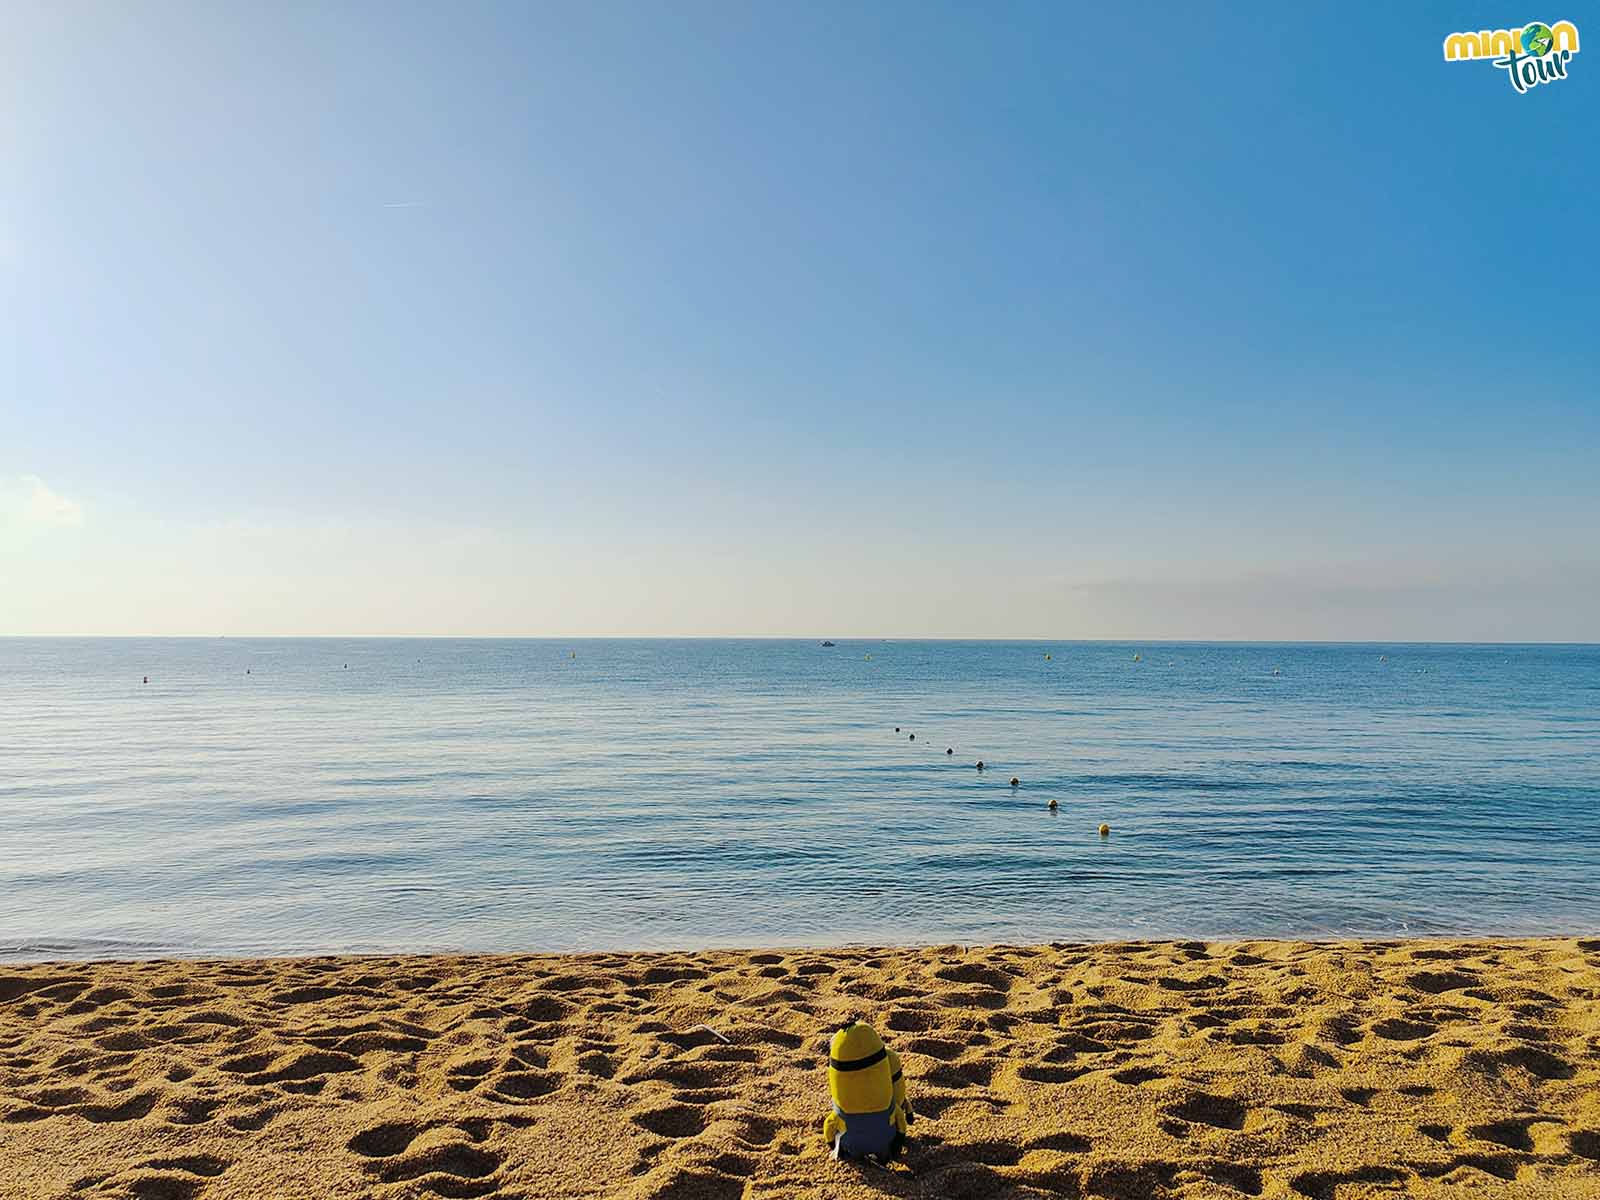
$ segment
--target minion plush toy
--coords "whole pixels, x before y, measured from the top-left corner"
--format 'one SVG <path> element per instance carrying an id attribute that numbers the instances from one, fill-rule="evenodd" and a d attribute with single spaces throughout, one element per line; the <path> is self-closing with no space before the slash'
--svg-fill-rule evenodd
<path id="1" fill-rule="evenodd" d="M 905 1145 L 907 1126 L 906 1115 L 896 1099 L 896 1085 L 888 1051 L 873 1028 L 858 1021 L 839 1030 L 831 1040 L 828 1075 L 832 1110 L 825 1118 L 822 1130 L 835 1158 L 875 1158 L 884 1163 L 893 1159 Z"/>

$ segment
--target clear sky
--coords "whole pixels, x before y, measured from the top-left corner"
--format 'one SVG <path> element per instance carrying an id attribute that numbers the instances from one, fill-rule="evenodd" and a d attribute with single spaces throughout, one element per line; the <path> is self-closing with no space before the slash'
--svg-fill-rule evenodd
<path id="1" fill-rule="evenodd" d="M 85 3 L 8 5 L 0 73 L 0 633 L 685 634 L 1600 641 L 1600 10 L 1476 3 L 1156 6 L 703 3 L 491 5 Z M 1445 34 L 1568 18 L 1586 39 L 1566 78 L 1519 96 L 1493 65 L 1443 61 Z"/>

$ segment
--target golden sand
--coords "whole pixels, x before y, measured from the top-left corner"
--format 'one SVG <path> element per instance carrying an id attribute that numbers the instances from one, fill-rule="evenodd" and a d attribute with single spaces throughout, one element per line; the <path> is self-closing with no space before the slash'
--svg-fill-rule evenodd
<path id="1" fill-rule="evenodd" d="M 1365 943 L 1274 942 L 493 957 L 435 957 L 0 966 L 0 1195 L 7 1197 L 603 1197 L 725 1200 L 766 1197 L 1285 1197 L 1600 1197 L 1600 940 Z M 888 1170 L 832 1162 L 821 1139 L 827 1037 L 849 1013 L 866 1016 L 903 1055 L 917 1119 L 908 1160 Z"/>

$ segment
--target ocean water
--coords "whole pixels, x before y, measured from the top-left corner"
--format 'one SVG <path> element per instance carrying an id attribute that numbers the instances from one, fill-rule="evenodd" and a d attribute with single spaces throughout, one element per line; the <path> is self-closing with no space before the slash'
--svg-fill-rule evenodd
<path id="1" fill-rule="evenodd" d="M 0 639 L 0 957 L 21 958 L 431 950 L 534 950 L 1185 937 L 1592 933 L 1600 928 L 1600 647 L 929 642 L 414 640 Z"/>

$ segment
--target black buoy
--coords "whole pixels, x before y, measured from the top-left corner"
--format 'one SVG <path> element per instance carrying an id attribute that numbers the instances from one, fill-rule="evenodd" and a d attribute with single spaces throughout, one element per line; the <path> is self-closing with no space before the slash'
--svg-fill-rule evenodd
<path id="1" fill-rule="evenodd" d="M 907 735 L 909 736 L 909 740 L 914 741 L 915 739 L 915 734 L 914 733 Z"/>
<path id="2" fill-rule="evenodd" d="M 982 760 L 978 760 L 976 764 L 976 769 L 980 771 L 985 770 L 985 765 Z"/>
<path id="3" fill-rule="evenodd" d="M 953 755 L 953 748 L 947 748 L 946 755 Z"/>
<path id="4" fill-rule="evenodd" d="M 149 677 L 144 675 L 143 680 L 144 685 L 149 683 Z"/>
<path id="5" fill-rule="evenodd" d="M 1020 783 L 1018 777 L 1013 776 L 1010 781 L 1010 786 L 1014 788 L 1018 787 Z"/>
<path id="6" fill-rule="evenodd" d="M 901 727 L 896 726 L 894 731 L 897 733 L 901 732 Z"/>

